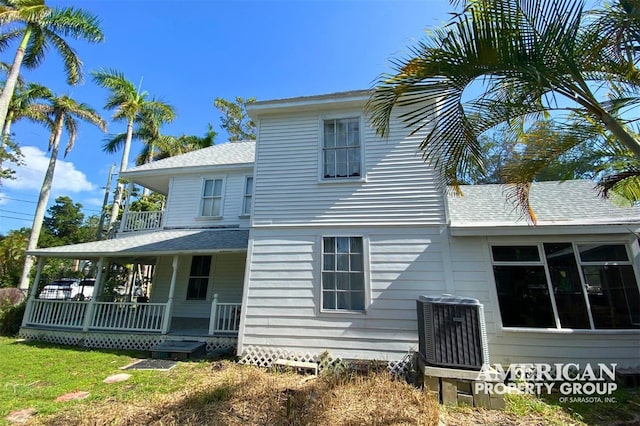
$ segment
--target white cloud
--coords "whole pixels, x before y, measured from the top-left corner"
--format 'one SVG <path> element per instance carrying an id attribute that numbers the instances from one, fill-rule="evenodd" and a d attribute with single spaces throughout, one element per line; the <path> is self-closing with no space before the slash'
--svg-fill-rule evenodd
<path id="1" fill-rule="evenodd" d="M 8 189 L 17 190 L 40 190 L 49 161 L 48 154 L 33 146 L 22 146 L 21 149 L 24 159 L 25 165 L 20 167 L 15 168 L 16 174 L 16 179 L 3 181 L 3 185 Z M 95 191 L 98 187 L 87 180 L 87 176 L 82 172 L 76 169 L 73 163 L 58 158 L 54 174 L 51 196 L 66 195 L 70 193 L 78 193 L 86 191 Z"/>

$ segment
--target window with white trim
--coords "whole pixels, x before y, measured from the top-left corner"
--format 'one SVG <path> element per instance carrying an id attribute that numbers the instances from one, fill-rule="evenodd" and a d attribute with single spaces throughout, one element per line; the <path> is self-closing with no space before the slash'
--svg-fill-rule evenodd
<path id="1" fill-rule="evenodd" d="M 201 208 L 201 217 L 220 217 L 222 210 L 222 203 L 223 199 L 222 195 L 223 183 L 223 179 L 219 178 L 215 179 L 204 179 Z"/>
<path id="2" fill-rule="evenodd" d="M 330 119 L 324 120 L 323 127 L 322 158 L 322 179 L 360 178 L 361 174 L 361 156 L 362 148 L 360 130 L 360 118 L 350 118 Z"/>
<path id="3" fill-rule="evenodd" d="M 249 216 L 251 213 L 251 208 L 253 189 L 253 176 L 246 176 L 245 181 L 243 199 L 242 216 Z"/>
<path id="4" fill-rule="evenodd" d="M 193 256 L 191 266 L 186 299 L 189 300 L 206 300 L 209 281 L 212 256 Z"/>
<path id="5" fill-rule="evenodd" d="M 364 266 L 363 237 L 323 237 L 322 244 L 321 307 L 323 311 L 346 311 L 365 312 L 365 289 Z"/>
<path id="6" fill-rule="evenodd" d="M 503 327 L 561 328 L 576 329 L 631 329 L 640 328 L 640 293 L 626 245 L 617 243 L 583 243 L 561 242 L 552 243 L 512 245 L 508 246 L 496 245 L 491 246 L 494 275 Z"/>

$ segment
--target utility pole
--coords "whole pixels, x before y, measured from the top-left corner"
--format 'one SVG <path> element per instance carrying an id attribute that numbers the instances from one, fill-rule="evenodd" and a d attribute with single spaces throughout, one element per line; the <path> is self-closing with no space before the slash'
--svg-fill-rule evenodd
<path id="1" fill-rule="evenodd" d="M 101 213 L 100 221 L 98 227 L 97 236 L 97 240 L 102 240 L 104 222 L 105 222 L 107 212 L 106 210 L 110 192 L 112 179 L 115 166 L 115 164 L 113 164 L 110 169 L 107 181 L 105 188 L 105 193 Z"/>

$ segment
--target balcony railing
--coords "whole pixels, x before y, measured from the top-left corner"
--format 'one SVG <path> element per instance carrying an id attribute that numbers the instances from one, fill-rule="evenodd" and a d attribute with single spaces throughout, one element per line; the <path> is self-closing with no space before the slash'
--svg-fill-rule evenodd
<path id="1" fill-rule="evenodd" d="M 140 212 L 128 211 L 124 216 L 121 222 L 121 232 L 126 232 L 150 230 L 158 229 L 162 226 L 163 211 L 144 211 Z"/>

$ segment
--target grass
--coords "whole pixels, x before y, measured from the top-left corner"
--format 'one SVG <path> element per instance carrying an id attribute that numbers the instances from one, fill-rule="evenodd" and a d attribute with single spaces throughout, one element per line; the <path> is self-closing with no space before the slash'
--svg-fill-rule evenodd
<path id="1" fill-rule="evenodd" d="M 633 419 L 640 406 L 640 398 L 637 392 L 621 390 L 616 394 L 617 404 L 561 404 L 553 396 L 543 399 L 520 395 L 508 396 L 506 411 L 495 411 L 461 407 L 442 407 L 426 393 L 384 373 L 327 375 L 312 378 L 289 372 L 276 372 L 226 361 L 181 362 L 170 371 L 126 370 L 132 377 L 124 382 L 108 384 L 102 382 L 107 376 L 123 372 L 119 369 L 148 354 L 137 352 L 94 350 L 18 341 L 0 337 L 0 425 L 9 423 L 4 419 L 11 411 L 32 408 L 37 411 L 28 424 L 67 425 L 195 425 L 311 425 L 315 424 L 350 425 L 436 425 L 441 418 L 449 425 L 490 424 L 501 425 L 546 424 L 616 424 Z M 89 397 L 82 400 L 55 403 L 56 397 L 75 391 L 89 391 Z"/>

